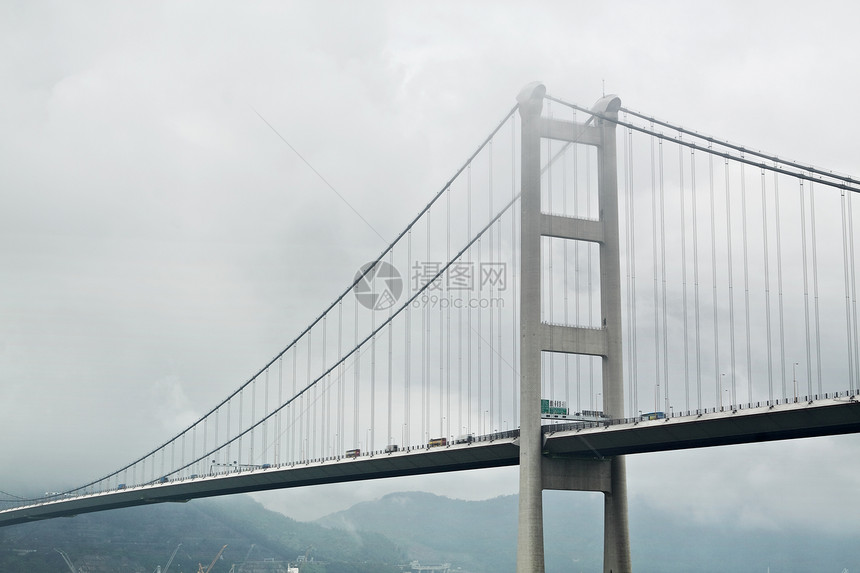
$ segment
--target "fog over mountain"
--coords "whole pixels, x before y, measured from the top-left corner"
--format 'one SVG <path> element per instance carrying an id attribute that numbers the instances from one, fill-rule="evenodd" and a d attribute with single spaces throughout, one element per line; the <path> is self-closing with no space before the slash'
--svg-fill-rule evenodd
<path id="1" fill-rule="evenodd" d="M 411 3 L 391 2 L 66 2 L 40 0 L 0 5 L 0 265 L 0 490 L 18 495 L 71 488 L 107 474 L 174 436 L 245 381 L 311 321 L 385 245 L 452 175 L 531 81 L 541 80 L 552 94 L 589 106 L 605 93 L 618 93 L 626 105 L 695 129 L 841 172 L 860 173 L 853 127 L 860 125 L 860 108 L 851 104 L 860 86 L 858 6 L 849 2 L 528 2 Z M 856 495 L 860 481 L 860 437 L 842 437 L 637 456 L 627 461 L 631 503 L 640 508 L 669 508 L 701 527 L 740 527 L 737 541 L 788 528 L 812 528 L 834 538 L 860 526 Z M 254 494 L 267 507 L 307 521 L 395 491 L 423 491 L 474 501 L 517 492 L 517 469 L 508 468 Z M 653 530 L 641 525 L 630 530 L 636 545 Z M 277 129 L 301 157 L 276 136 L 261 118 Z"/>
<path id="2" fill-rule="evenodd" d="M 238 570 L 283 571 L 287 563 L 296 564 L 300 556 L 314 560 L 307 570 L 322 573 L 395 573 L 401 565 L 416 560 L 425 565 L 450 563 L 454 569 L 471 573 L 513 573 L 515 566 L 517 496 L 506 496 L 480 501 L 457 500 L 421 492 L 396 492 L 323 517 L 314 523 L 302 523 L 268 510 L 245 495 L 124 509 L 0 528 L 0 570 L 53 573 L 65 568 L 57 548 L 65 552 L 76 567 L 94 573 L 121 571 L 150 573 L 176 552 L 170 571 L 196 571 L 198 562 L 206 566 L 223 546 L 227 545 L 212 573 L 224 573 L 234 566 Z M 653 507 L 634 501 L 630 508 L 631 549 L 636 571 L 671 573 L 691 571 L 714 572 L 762 572 L 853 571 L 860 567 L 854 531 L 824 532 L 812 527 L 781 526 L 774 528 L 707 522 L 675 507 Z M 602 562 L 602 502 L 599 495 L 553 491 L 544 494 L 547 573 L 561 573 L 599 570 Z"/>

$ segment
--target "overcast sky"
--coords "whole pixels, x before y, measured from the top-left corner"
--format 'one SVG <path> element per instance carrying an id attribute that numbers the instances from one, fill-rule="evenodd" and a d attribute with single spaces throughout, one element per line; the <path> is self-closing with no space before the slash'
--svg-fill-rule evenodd
<path id="1" fill-rule="evenodd" d="M 554 96 L 589 106 L 605 92 L 619 94 L 624 105 L 715 135 L 838 171 L 860 175 L 854 127 L 860 126 L 857 22 L 860 9 L 848 2 L 530 2 L 250 2 L 90 2 L 0 2 L 0 378 L 0 491 L 66 488 L 105 474 L 175 434 L 248 378 L 339 294 L 357 269 L 389 241 L 449 178 L 513 104 L 522 85 L 540 79 Z M 860 522 L 856 498 L 847 503 L 845 493 L 860 487 L 860 437 L 844 437 L 633 457 L 627 462 L 631 503 L 672 505 L 702 520 L 738 518 L 749 529 L 807 525 L 841 531 Z M 293 517 L 306 520 L 391 491 L 417 489 L 472 499 L 516 492 L 515 468 L 265 493 L 257 498 Z M 363 222 L 259 117 L 264 117 L 370 224 Z"/>

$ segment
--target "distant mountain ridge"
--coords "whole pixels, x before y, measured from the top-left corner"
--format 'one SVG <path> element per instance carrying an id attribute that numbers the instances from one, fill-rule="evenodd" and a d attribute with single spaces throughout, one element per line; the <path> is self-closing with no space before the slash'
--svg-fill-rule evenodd
<path id="1" fill-rule="evenodd" d="M 293 520 L 279 513 L 267 510 L 247 495 L 197 500 L 184 504 L 163 504 L 122 509 L 0 528 L 0 572 L 55 573 L 68 570 L 56 548 L 65 551 L 75 566 L 88 573 L 113 573 L 117 572 L 152 573 L 158 565 L 164 566 L 178 544 L 182 544 L 170 569 L 170 573 L 195 573 L 199 563 L 209 564 L 223 545 L 227 546 L 211 573 L 227 573 L 234 564 L 241 565 L 247 556 L 250 562 L 268 560 L 278 562 L 295 562 L 300 555 L 326 563 L 325 567 L 309 566 L 305 570 L 328 573 L 398 573 L 407 556 L 382 535 L 369 532 L 343 532 Z"/>
<path id="2" fill-rule="evenodd" d="M 310 523 L 299 522 L 267 509 L 246 495 L 123 509 L 0 528 L 0 572 L 55 573 L 68 570 L 56 548 L 66 551 L 73 563 L 87 573 L 152 573 L 181 544 L 170 573 L 196 573 L 198 563 L 208 564 L 224 544 L 228 545 L 212 573 L 227 573 L 234 564 L 239 565 L 249 556 L 249 561 L 292 562 L 306 554 L 315 562 L 303 568 L 302 573 L 400 573 L 399 565 L 417 558 L 423 565 L 447 562 L 464 573 L 513 573 L 515 568 L 517 524 L 517 495 L 478 501 L 458 500 L 420 492 L 391 493 L 378 500 L 360 503 Z M 631 502 L 630 523 L 633 562 L 636 573 L 727 572 L 773 573 L 860 572 L 860 547 L 856 530 L 842 536 L 822 534 L 811 530 L 773 531 L 741 530 L 725 524 L 698 524 L 692 517 L 669 508 L 655 509 L 647 507 Z M 548 491 L 544 493 L 546 573 L 572 573 L 602 570 L 602 494 Z"/>
<path id="3" fill-rule="evenodd" d="M 806 573 L 815 571 L 860 572 L 860 538 L 855 531 L 837 537 L 813 531 L 760 531 L 742 530 L 721 524 L 702 525 L 670 508 L 663 510 L 650 509 L 633 502 L 630 511 L 631 550 L 635 571 L 639 573 L 740 572 L 760 573 L 768 571 Z M 471 573 L 515 573 L 518 496 L 512 495 L 481 501 L 461 501 L 419 492 L 389 494 L 376 501 L 357 504 L 349 509 L 328 515 L 314 522 L 327 527 L 380 533 L 394 542 L 412 557 L 428 563 L 448 562 Z M 547 573 L 565 573 L 602 570 L 603 506 L 602 495 L 577 492 L 545 491 L 544 496 L 544 530 Z"/>
<path id="4" fill-rule="evenodd" d="M 382 534 L 400 546 L 412 557 L 424 563 L 448 562 L 467 571 L 478 573 L 513 572 L 516 560 L 517 510 L 518 498 L 515 494 L 482 501 L 462 501 L 420 492 L 390 493 L 375 502 L 359 503 L 351 508 L 322 518 L 314 522 L 324 526 L 359 531 L 372 531 Z M 547 566 L 561 566 L 558 560 L 581 564 L 584 570 L 595 570 L 601 566 L 597 558 L 602 556 L 602 544 L 596 554 L 594 545 L 602 538 L 602 526 L 582 528 L 583 532 L 594 531 L 566 541 L 563 551 L 547 552 Z M 575 506 L 584 521 L 602 523 L 602 517 L 586 502 Z M 558 537 L 552 527 L 547 529 L 547 547 Z M 547 522 L 559 519 L 554 509 L 547 507 Z"/>

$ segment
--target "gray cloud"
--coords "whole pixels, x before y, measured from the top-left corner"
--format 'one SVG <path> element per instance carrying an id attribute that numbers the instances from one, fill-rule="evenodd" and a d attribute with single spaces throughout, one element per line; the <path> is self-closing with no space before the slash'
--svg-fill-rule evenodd
<path id="1" fill-rule="evenodd" d="M 842 103 L 860 84 L 855 60 L 857 8 L 846 3 L 824 3 L 812 14 L 800 4 L 723 4 L 718 8 L 671 2 L 603 5 L 476 3 L 464 6 L 387 3 L 186 3 L 88 4 L 29 2 L 0 7 L 0 70 L 0 416 L 0 490 L 58 489 L 101 476 L 166 439 L 227 394 L 285 345 L 351 278 L 356 268 L 380 251 L 383 242 L 289 150 L 255 114 L 258 110 L 384 237 L 392 237 L 453 172 L 506 111 L 523 84 L 540 78 L 553 94 L 588 105 L 605 90 L 621 94 L 625 104 L 715 134 L 844 172 L 858 171 L 851 126 L 860 124 L 860 111 Z M 746 505 L 743 523 L 752 528 L 797 523 L 852 523 L 837 487 L 856 487 L 855 438 L 845 438 L 634 458 L 629 467 L 632 497 L 646 503 L 678 503 L 706 519 L 730 519 L 725 500 Z M 301 518 L 294 500 L 329 498 L 331 510 L 396 489 L 419 489 L 472 498 L 515 492 L 515 472 L 499 470 L 259 495 L 269 504 Z M 811 460 L 806 469 L 775 471 L 791 460 Z M 807 501 L 787 506 L 785 497 Z"/>

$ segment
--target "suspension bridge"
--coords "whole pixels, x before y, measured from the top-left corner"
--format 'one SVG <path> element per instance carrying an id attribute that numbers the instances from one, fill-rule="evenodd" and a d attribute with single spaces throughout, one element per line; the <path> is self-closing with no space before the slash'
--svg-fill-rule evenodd
<path id="1" fill-rule="evenodd" d="M 860 432 L 860 374 L 853 197 L 860 189 L 857 179 L 697 132 L 622 106 L 619 97 L 607 96 L 588 109 L 547 94 L 542 84 L 530 84 L 518 95 L 517 102 L 468 159 L 382 252 L 363 266 L 324 310 L 281 351 L 192 425 L 125 465 L 88 483 L 35 498 L 11 498 L 0 501 L 0 526 L 135 505 L 290 487 L 514 465 L 520 465 L 518 571 L 543 571 L 542 490 L 561 489 L 604 492 L 604 571 L 631 572 L 624 455 L 679 449 Z"/>

